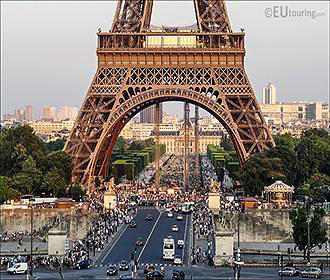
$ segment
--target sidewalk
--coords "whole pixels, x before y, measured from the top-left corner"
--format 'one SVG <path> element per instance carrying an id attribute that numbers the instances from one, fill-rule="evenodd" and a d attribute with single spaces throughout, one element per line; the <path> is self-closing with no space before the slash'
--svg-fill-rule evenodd
<path id="1" fill-rule="evenodd" d="M 23 241 L 21 246 L 18 247 L 18 242 L 16 241 L 7 241 L 5 242 L 1 242 L 0 252 L 0 256 L 8 256 L 25 255 L 29 255 L 31 251 L 31 245 L 30 241 Z M 44 254 L 48 254 L 48 242 L 33 241 L 33 254 L 35 255 Z"/>
<path id="2" fill-rule="evenodd" d="M 303 252 L 299 251 L 298 249 L 294 250 L 294 249 L 296 245 L 293 243 L 268 242 L 267 242 L 240 242 L 240 248 L 242 253 L 258 253 L 262 254 L 262 253 L 266 254 L 268 253 L 272 254 L 276 254 L 279 252 L 286 254 L 287 254 L 288 250 L 289 247 L 292 251 L 291 255 L 299 255 L 299 256 L 303 255 Z M 315 252 L 312 253 L 312 255 L 325 256 L 327 256 L 327 253 L 323 245 L 322 250 L 317 247 L 314 248 Z M 233 247 L 237 248 L 237 242 L 235 242 Z"/>
<path id="3" fill-rule="evenodd" d="M 121 234 L 125 229 L 127 225 L 128 224 L 122 223 L 121 225 L 120 223 L 118 230 L 113 236 L 109 236 L 109 239 L 107 245 L 106 243 L 104 247 L 102 250 L 95 252 L 95 256 L 93 256 L 93 252 L 90 252 L 90 258 L 92 261 L 92 266 L 98 267 L 97 266 L 100 261 L 101 263 L 103 259 L 107 254 L 108 252 L 111 247 L 117 240 Z"/>

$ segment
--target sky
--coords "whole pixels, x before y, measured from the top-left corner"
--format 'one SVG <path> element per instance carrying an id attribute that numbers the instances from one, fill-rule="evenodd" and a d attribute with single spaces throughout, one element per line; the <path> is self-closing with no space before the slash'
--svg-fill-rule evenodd
<path id="1" fill-rule="evenodd" d="M 109 30 L 117 1 L 75 1 L 69 2 L 61 1 L 53 2 L 1 1 L 1 105 L 2 113 L 9 113 L 28 104 L 32 104 L 37 114 L 44 105 L 63 106 L 81 106 L 97 67 L 96 51 L 97 29 Z M 244 28 L 246 33 L 245 38 L 246 53 L 245 68 L 259 102 L 262 95 L 262 89 L 269 81 L 277 87 L 277 99 L 282 102 L 293 101 L 329 101 L 329 1 L 273 1 L 226 1 L 229 16 L 234 32 Z M 193 1 L 159 1 L 155 0 L 151 23 L 157 25 L 184 26 L 196 23 L 194 11 Z M 172 102 L 164 105 L 165 110 L 170 113 L 182 112 L 182 104 Z M 287 10 L 292 13 L 284 17 Z M 313 13 L 320 14 L 312 18 Z M 277 12 L 282 9 L 282 15 Z M 299 12 L 305 14 L 297 16 Z"/>

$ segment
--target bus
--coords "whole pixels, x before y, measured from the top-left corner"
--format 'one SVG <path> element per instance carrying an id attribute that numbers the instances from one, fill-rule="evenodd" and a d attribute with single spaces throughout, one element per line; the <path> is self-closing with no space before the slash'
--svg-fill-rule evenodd
<path id="1" fill-rule="evenodd" d="M 182 212 L 185 213 L 189 213 L 193 210 L 194 204 L 194 202 L 185 202 L 184 204 L 183 202 L 182 208 Z"/>
<path id="2" fill-rule="evenodd" d="M 164 238 L 163 243 L 163 259 L 166 260 L 174 260 L 175 252 L 175 243 L 174 239 L 170 236 L 166 237 L 168 238 Z"/>

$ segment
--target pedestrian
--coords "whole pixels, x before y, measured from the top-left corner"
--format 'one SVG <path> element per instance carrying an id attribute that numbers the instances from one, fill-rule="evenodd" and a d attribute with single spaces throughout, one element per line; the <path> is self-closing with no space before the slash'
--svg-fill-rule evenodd
<path id="1" fill-rule="evenodd" d="M 63 279 L 64 278 L 62 270 L 62 266 L 60 263 L 59 270 L 59 274 L 61 279 Z"/>

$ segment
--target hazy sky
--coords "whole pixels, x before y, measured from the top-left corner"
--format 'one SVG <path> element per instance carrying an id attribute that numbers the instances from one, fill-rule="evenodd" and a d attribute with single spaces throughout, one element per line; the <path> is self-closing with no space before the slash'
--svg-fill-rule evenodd
<path id="1" fill-rule="evenodd" d="M 54 2 L 25 2 L 1 1 L 1 68 L 2 113 L 7 113 L 31 103 L 37 112 L 45 105 L 61 106 L 66 105 L 80 107 L 96 70 L 96 32 L 99 27 L 103 30 L 109 30 L 117 1 L 69 2 L 62 1 Z M 246 69 L 257 97 L 261 100 L 262 87 L 270 81 L 277 86 L 278 101 L 296 101 L 300 100 L 313 101 L 328 101 L 329 91 L 329 6 L 328 1 L 315 1 L 289 2 L 283 1 L 269 2 L 227 1 L 227 7 L 233 30 L 238 32 L 242 26 L 246 33 Z M 195 23 L 193 1 L 155 1 L 151 23 L 177 26 Z M 300 11 L 313 12 L 324 14 L 315 18 L 310 16 L 266 17 L 265 10 L 279 5 L 294 12 Z M 167 103 L 164 108 L 171 113 L 177 112 L 178 103 Z"/>

